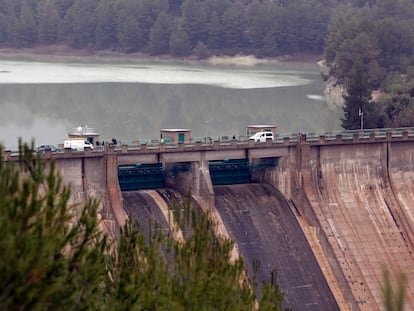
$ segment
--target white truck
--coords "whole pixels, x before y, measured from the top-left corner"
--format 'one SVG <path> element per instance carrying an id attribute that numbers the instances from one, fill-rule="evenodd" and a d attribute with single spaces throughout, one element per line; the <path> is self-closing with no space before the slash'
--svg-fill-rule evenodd
<path id="1" fill-rule="evenodd" d="M 64 140 L 64 148 L 66 149 L 70 149 L 78 151 L 84 151 L 86 147 L 87 148 L 94 149 L 94 147 L 92 143 L 85 139 L 80 138 L 82 139 L 74 138 L 76 139 L 70 138 Z"/>
<path id="2" fill-rule="evenodd" d="M 253 140 L 256 142 L 265 142 L 268 140 L 274 141 L 274 137 L 273 132 L 269 131 L 266 131 L 262 132 L 258 132 L 253 135 L 248 139 Z"/>

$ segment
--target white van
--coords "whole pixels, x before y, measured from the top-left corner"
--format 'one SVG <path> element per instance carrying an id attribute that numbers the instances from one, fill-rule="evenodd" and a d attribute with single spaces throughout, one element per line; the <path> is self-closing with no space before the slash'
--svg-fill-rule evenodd
<path id="1" fill-rule="evenodd" d="M 86 147 L 87 148 L 94 149 L 94 145 L 87 140 L 81 139 L 65 139 L 64 142 L 64 148 L 66 149 L 70 149 L 78 151 L 84 151 Z"/>
<path id="2" fill-rule="evenodd" d="M 253 135 L 248 139 L 253 140 L 256 142 L 267 142 L 265 141 L 269 139 L 269 140 L 274 141 L 274 137 L 273 132 L 268 131 L 264 132 L 258 132 Z"/>

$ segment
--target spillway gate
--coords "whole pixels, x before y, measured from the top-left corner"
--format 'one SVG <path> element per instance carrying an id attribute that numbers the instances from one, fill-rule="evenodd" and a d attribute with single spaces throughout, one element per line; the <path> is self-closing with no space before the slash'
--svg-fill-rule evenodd
<path id="1" fill-rule="evenodd" d="M 162 163 L 156 163 L 152 164 L 144 164 L 126 165 L 122 165 L 118 166 L 118 178 L 121 191 L 133 190 L 148 189 L 160 188 L 165 186 L 165 171 L 163 167 Z"/>
<path id="2" fill-rule="evenodd" d="M 251 176 L 249 159 L 228 159 L 216 161 L 209 161 L 209 169 L 212 182 L 213 185 L 219 185 L 238 184 L 249 183 L 251 180 Z"/>

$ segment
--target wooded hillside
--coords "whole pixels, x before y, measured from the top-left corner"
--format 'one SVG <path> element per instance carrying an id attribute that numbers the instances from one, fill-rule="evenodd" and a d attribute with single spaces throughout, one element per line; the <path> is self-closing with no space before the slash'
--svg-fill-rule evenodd
<path id="1" fill-rule="evenodd" d="M 349 84 L 356 63 L 366 76 L 369 90 L 377 89 L 393 95 L 382 100 L 384 106 L 379 109 L 372 126 L 401 126 L 414 125 L 414 120 L 403 120 L 396 116 L 410 108 L 414 112 L 414 0 L 409 0 L 0 0 L 0 47 L 26 48 L 38 45 L 64 44 L 76 49 L 109 50 L 124 53 L 140 52 L 155 55 L 170 55 L 174 57 L 194 56 L 202 59 L 212 55 L 254 55 L 258 57 L 275 57 L 283 55 L 305 54 L 324 55 L 331 70 L 329 76 L 342 85 Z"/>
<path id="2" fill-rule="evenodd" d="M 28 47 L 38 44 L 66 43 L 75 48 L 115 49 L 124 52 L 143 52 L 155 55 L 166 54 L 181 56 L 197 52 L 200 57 L 207 53 L 216 53 L 230 55 L 241 53 L 267 57 L 285 54 L 304 53 L 322 53 L 330 17 L 336 1 L 309 1 L 305 0 L 277 1 L 187 0 L 165 0 L 0 0 L 0 42 L 3 46 Z"/>

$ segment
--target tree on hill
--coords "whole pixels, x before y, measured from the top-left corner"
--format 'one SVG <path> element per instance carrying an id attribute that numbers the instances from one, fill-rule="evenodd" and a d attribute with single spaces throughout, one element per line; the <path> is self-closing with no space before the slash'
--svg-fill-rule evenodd
<path id="1" fill-rule="evenodd" d="M 127 52 L 127 53 L 139 50 L 145 45 L 143 38 L 140 31 L 138 22 L 136 18 L 130 14 L 123 12 L 122 16 L 120 16 L 119 20 L 117 37 L 118 37 L 119 46 L 120 50 Z"/>
<path id="2" fill-rule="evenodd" d="M 185 56 L 191 54 L 191 45 L 188 34 L 184 31 L 181 29 L 181 25 L 177 20 L 175 27 L 174 25 L 171 34 L 169 45 L 169 49 L 171 54 L 177 56 Z"/>
<path id="3" fill-rule="evenodd" d="M 60 18 L 57 10 L 53 2 L 49 0 L 39 1 L 37 8 L 37 12 L 39 20 L 39 26 L 38 33 L 39 41 L 43 43 L 49 44 L 56 43 L 58 39 L 59 30 L 60 22 Z"/>
<path id="4" fill-rule="evenodd" d="M 114 48 L 119 46 L 117 34 L 117 14 L 118 10 L 116 1 L 112 0 L 104 0 L 99 3 L 95 12 L 97 17 L 97 21 L 95 33 L 97 47 L 103 49 Z"/>
<path id="5" fill-rule="evenodd" d="M 341 84 L 351 77 L 351 69 L 355 60 L 361 58 L 367 70 L 370 89 L 379 89 L 383 87 L 383 83 L 389 73 L 397 72 L 401 74 L 406 74 L 414 64 L 414 37 L 412 29 L 414 29 L 414 5 L 413 1 L 399 0 L 392 1 L 383 0 L 370 2 L 366 5 L 362 6 L 353 3 L 357 6 L 337 6 L 328 29 L 328 34 L 325 44 L 325 57 L 331 68 L 331 73 Z"/>
<path id="6" fill-rule="evenodd" d="M 205 42 L 208 30 L 208 24 L 207 24 L 205 11 L 203 9 L 203 5 L 201 1 L 197 0 L 184 0 L 181 7 L 182 13 L 182 29 L 188 34 L 192 49 L 196 44 L 199 41 Z"/>
<path id="7" fill-rule="evenodd" d="M 351 78 L 347 80 L 346 87 L 346 95 L 343 96 L 345 101 L 343 109 L 344 111 L 344 117 L 341 119 L 343 128 L 349 130 L 364 128 L 371 128 L 382 127 L 378 109 L 372 101 L 371 90 L 369 86 L 366 70 L 361 60 L 357 60 L 353 66 L 351 72 Z"/>
<path id="8" fill-rule="evenodd" d="M 136 2 L 137 4 L 131 14 L 137 18 L 138 23 L 142 38 L 145 46 L 148 46 L 150 38 L 150 33 L 153 26 L 157 18 L 161 14 L 167 14 L 169 5 L 168 4 L 168 0 L 133 0 L 132 3 Z M 127 3 L 132 1 L 123 1 Z"/>
<path id="9" fill-rule="evenodd" d="M 65 23 L 67 39 L 72 46 L 76 48 L 84 48 L 89 46 L 95 43 L 95 34 L 97 21 L 95 15 L 96 8 L 99 1 L 95 0 L 75 0 L 74 4 L 69 8 L 65 17 Z"/>
<path id="10" fill-rule="evenodd" d="M 216 12 L 212 12 L 211 19 L 208 28 L 208 42 L 207 42 L 210 49 L 218 49 L 221 47 L 222 41 L 222 37 L 223 27 L 221 23 L 220 19 Z"/>
<path id="11" fill-rule="evenodd" d="M 7 17 L 7 15 L 1 12 L 0 13 L 0 43 L 6 43 L 11 35 L 10 32 L 10 28 L 11 24 L 10 21 L 10 17 Z"/>
<path id="12" fill-rule="evenodd" d="M 36 42 L 37 38 L 37 26 L 34 17 L 33 11 L 29 4 L 25 1 L 22 7 L 20 15 L 16 22 L 15 29 L 15 42 L 16 46 L 24 48 L 26 47 L 30 47 Z"/>
<path id="13" fill-rule="evenodd" d="M 149 38 L 148 49 L 151 55 L 168 54 L 169 52 L 169 47 L 171 31 L 171 25 L 172 23 L 169 16 L 165 13 L 161 13 L 157 18 L 150 31 L 150 36 Z"/>
<path id="14" fill-rule="evenodd" d="M 389 75 L 383 84 L 387 94 L 383 96 L 377 101 L 382 105 L 386 119 L 385 127 L 409 127 L 414 126 L 414 71 L 410 74 L 406 75 L 402 75 L 395 73 Z"/>
<path id="15" fill-rule="evenodd" d="M 245 43 L 245 14 L 243 6 L 239 3 L 236 2 L 230 6 L 224 14 L 222 19 L 223 31 L 223 42 L 222 47 L 223 47 L 229 50 L 231 54 L 236 54 Z"/>

